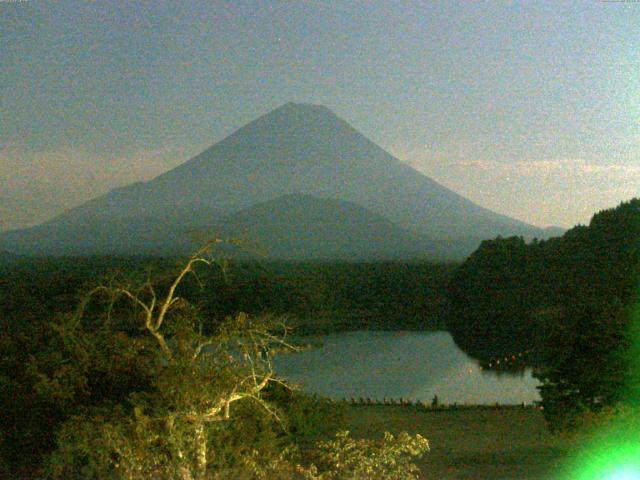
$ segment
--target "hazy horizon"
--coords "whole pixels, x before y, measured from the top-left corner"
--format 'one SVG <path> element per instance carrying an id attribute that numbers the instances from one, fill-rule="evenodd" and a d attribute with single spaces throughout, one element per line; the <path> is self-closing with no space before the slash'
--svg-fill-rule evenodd
<path id="1" fill-rule="evenodd" d="M 640 3 L 598 2 L 583 4 L 540 2 L 533 4 L 491 3 L 406 4 L 333 2 L 319 5 L 264 2 L 146 4 L 139 2 L 49 2 L 45 1 L 0 2 L 3 99 L 0 132 L 0 231 L 37 224 L 110 189 L 154 177 L 186 161 L 255 118 L 289 101 L 325 105 L 403 162 L 484 207 L 538 226 L 586 224 L 595 211 L 609 208 L 640 193 L 640 76 L 640 31 Z"/>

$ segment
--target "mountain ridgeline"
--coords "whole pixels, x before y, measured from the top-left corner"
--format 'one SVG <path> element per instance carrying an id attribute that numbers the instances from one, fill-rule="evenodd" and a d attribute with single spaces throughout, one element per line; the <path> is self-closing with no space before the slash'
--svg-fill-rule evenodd
<path id="1" fill-rule="evenodd" d="M 189 232 L 205 230 L 234 234 L 242 232 L 264 245 L 272 257 L 318 258 L 349 256 L 356 251 L 359 257 L 370 259 L 460 258 L 472 251 L 482 239 L 502 235 L 546 238 L 549 232 L 480 207 L 396 159 L 325 107 L 289 103 L 253 121 L 192 159 L 146 183 L 140 182 L 109 192 L 36 227 L 0 233 L 0 248 L 19 254 L 77 255 L 94 254 L 171 254 L 187 251 L 195 246 Z M 293 248 L 276 246 L 278 241 Z"/>

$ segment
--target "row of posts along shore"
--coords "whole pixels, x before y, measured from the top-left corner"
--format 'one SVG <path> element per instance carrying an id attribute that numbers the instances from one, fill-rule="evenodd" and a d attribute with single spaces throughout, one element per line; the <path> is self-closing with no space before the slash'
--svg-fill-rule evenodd
<path id="1" fill-rule="evenodd" d="M 327 399 L 333 403 L 344 404 L 354 406 L 394 406 L 413 407 L 422 410 L 426 410 L 430 411 L 441 410 L 478 409 L 518 408 L 525 409 L 542 409 L 540 403 L 535 401 L 530 403 L 522 402 L 518 404 L 502 404 L 498 402 L 490 404 L 479 404 L 459 403 L 455 402 L 449 404 L 441 403 L 436 395 L 431 402 L 426 402 L 418 400 L 412 400 L 401 397 L 396 399 L 385 397 L 381 399 L 365 397 L 352 398 L 343 398 L 338 400 L 332 399 Z"/>

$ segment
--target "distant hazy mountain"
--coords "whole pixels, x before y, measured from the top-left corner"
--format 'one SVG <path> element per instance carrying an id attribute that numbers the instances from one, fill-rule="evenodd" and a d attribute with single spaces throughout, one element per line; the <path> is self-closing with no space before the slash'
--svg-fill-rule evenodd
<path id="1" fill-rule="evenodd" d="M 544 233 L 542 238 L 546 238 L 557 237 L 562 236 L 567 230 L 568 229 L 562 227 L 556 226 L 550 226 L 543 229 Z"/>
<path id="2" fill-rule="evenodd" d="M 92 219 L 88 221 L 44 224 L 27 229 L 11 231 L 0 234 L 0 244 L 11 251 L 31 255 L 73 256 L 78 255 L 133 255 L 137 254 L 170 255 L 192 249 L 193 245 L 189 240 L 192 226 L 167 222 L 149 217 L 124 217 L 118 218 Z"/>
<path id="3" fill-rule="evenodd" d="M 456 248 L 456 239 L 465 239 L 474 249 L 479 239 L 512 235 L 547 237 L 543 230 L 482 208 L 404 164 L 369 140 L 324 106 L 287 104 L 248 124 L 194 158 L 146 183 L 135 183 L 90 201 L 38 227 L 0 234 L 0 245 L 11 251 L 23 253 L 79 253 L 91 250 L 113 253 L 134 248 L 152 252 L 172 248 L 188 226 L 209 225 L 217 220 L 252 206 L 286 195 L 299 194 L 350 202 L 384 217 L 398 227 Z"/>
<path id="4" fill-rule="evenodd" d="M 402 229 L 383 217 L 353 203 L 298 194 L 284 196 L 249 207 L 229 216 L 217 230 L 226 238 L 242 238 L 245 233 L 248 240 L 256 242 L 270 258 L 287 260 L 306 259 L 383 260 L 436 258 L 440 256 L 433 242 L 412 232 Z"/>

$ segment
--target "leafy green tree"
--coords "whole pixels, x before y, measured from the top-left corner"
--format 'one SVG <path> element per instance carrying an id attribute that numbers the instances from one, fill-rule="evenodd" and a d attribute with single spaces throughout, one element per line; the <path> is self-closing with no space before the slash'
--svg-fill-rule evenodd
<path id="1" fill-rule="evenodd" d="M 329 441 L 321 442 L 316 453 L 316 462 L 305 468 L 299 467 L 298 471 L 303 474 L 305 480 L 410 480 L 418 478 L 419 469 L 412 461 L 412 457 L 421 458 L 429 449 L 429 442 L 420 435 L 412 436 L 402 433 L 396 437 L 386 431 L 383 440 L 377 441 L 351 438 L 348 431 L 341 431 L 336 434 L 335 439 Z"/>
<path id="2" fill-rule="evenodd" d="M 588 226 L 577 226 L 558 238 L 527 243 L 521 238 L 499 238 L 485 242 L 456 270 L 449 286 L 449 307 L 447 323 L 456 342 L 466 351 L 486 363 L 493 358 L 524 351 L 530 352 L 524 359 L 536 368 L 534 373 L 542 383 L 540 389 L 545 416 L 552 431 L 570 429 L 578 425 L 582 416 L 616 404 L 636 402 L 639 389 L 629 387 L 634 382 L 640 386 L 637 362 L 632 360 L 630 353 L 640 339 L 638 326 L 631 320 L 637 306 L 640 281 L 640 199 L 634 199 L 615 208 L 596 213 Z"/>
<path id="3" fill-rule="evenodd" d="M 532 314 L 536 296 L 535 286 L 529 281 L 534 263 L 531 249 L 521 237 L 499 238 L 485 242 L 458 268 L 449 284 L 449 310 L 447 316 L 447 326 L 457 344 L 468 353 L 485 362 L 529 349 L 538 338 L 540 333 L 540 325 Z"/>
<path id="4" fill-rule="evenodd" d="M 582 417 L 620 403 L 631 404 L 637 403 L 637 390 L 629 390 L 630 383 L 637 374 L 638 363 L 629 355 L 638 348 L 637 343 L 640 339 L 634 333 L 639 327 L 633 323 L 633 315 L 638 306 L 638 287 L 640 280 L 640 200 L 634 199 L 615 208 L 595 214 L 589 226 L 565 236 L 572 249 L 559 245 L 566 264 L 559 279 L 565 281 L 566 295 L 563 301 L 563 314 L 553 326 L 548 340 L 544 345 L 546 362 L 535 374 L 543 382 L 540 389 L 546 418 L 551 430 L 564 430 L 579 427 Z"/>

